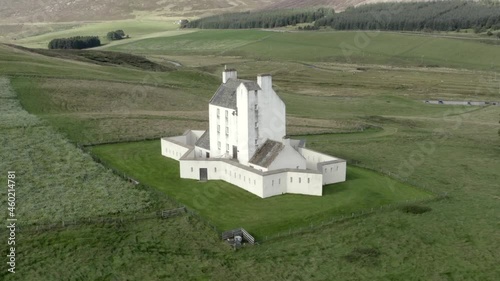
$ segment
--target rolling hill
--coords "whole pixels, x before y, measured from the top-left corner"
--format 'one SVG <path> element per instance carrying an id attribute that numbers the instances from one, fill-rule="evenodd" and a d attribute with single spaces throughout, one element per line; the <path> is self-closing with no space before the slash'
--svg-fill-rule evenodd
<path id="1" fill-rule="evenodd" d="M 338 10 L 342 10 L 348 7 L 367 3 L 388 2 L 388 0 L 284 0 L 271 4 L 264 0 L 196 0 L 192 1 L 172 0 L 146 0 L 142 1 L 132 0 L 125 1 L 113 0 L 96 1 L 92 0 L 50 0 L 38 1 L 22 0 L 16 1 L 0 0 L 0 23 L 7 24 L 57 22 L 69 22 L 115 20 L 151 17 L 195 17 L 228 12 L 252 10 L 265 7 L 265 9 L 306 7 L 317 6 L 330 6 Z M 398 0 L 402 1 L 426 1 L 424 0 Z"/>

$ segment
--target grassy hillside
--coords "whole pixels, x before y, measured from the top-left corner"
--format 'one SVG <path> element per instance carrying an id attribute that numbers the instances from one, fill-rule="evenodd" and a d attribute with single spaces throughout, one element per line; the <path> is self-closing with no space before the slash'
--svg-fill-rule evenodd
<path id="1" fill-rule="evenodd" d="M 0 0 L 0 6 L 5 7 L 0 14 L 1 22 L 12 23 L 61 22 L 89 21 L 104 20 L 114 20 L 131 19 L 143 16 L 152 17 L 156 16 L 183 17 L 190 17 L 199 15 L 224 11 L 246 10 L 261 7 L 268 2 L 261 0 L 243 0 L 239 1 L 219 0 L 213 0 L 203 1 L 199 0 L 187 2 L 179 0 L 161 1 L 148 0 L 139 2 L 135 1 L 127 1 L 109 0 L 97 2 L 86 0 L 80 1 L 52 0 L 36 2 L 25 0 L 16 1 L 12 3 L 6 0 Z"/>
<path id="2" fill-rule="evenodd" d="M 133 19 L 133 18 L 172 17 L 193 17 L 224 12 L 244 11 L 258 9 L 292 8 L 318 6 L 331 6 L 338 10 L 342 10 L 348 7 L 365 3 L 371 3 L 382 2 L 387 0 L 310 0 L 303 1 L 289 0 L 278 1 L 272 4 L 268 1 L 260 0 L 240 0 L 236 1 L 224 0 L 196 0 L 187 2 L 179 0 L 159 1 L 148 0 L 139 2 L 133 1 L 104 0 L 98 3 L 87 0 L 80 1 L 70 0 L 51 0 L 36 2 L 25 0 L 16 1 L 12 3 L 7 0 L 0 0 L 0 6 L 5 7 L 0 12 L 0 23 L 28 23 L 51 22 L 66 22 Z M 416 1 L 414 0 L 402 0 L 406 1 Z"/>
<path id="3" fill-rule="evenodd" d="M 144 54 L 201 55 L 238 56 L 260 60 L 334 62 L 364 64 L 379 64 L 390 65 L 468 68 L 473 69 L 492 69 L 500 64 L 500 58 L 496 55 L 499 46 L 483 44 L 474 41 L 405 34 L 378 32 L 291 32 L 283 33 L 249 30 L 245 31 L 229 30 L 204 30 L 198 32 L 174 37 L 145 39 L 128 44 L 113 47 L 109 49 L 119 51 Z"/>
<path id="4" fill-rule="evenodd" d="M 177 30 L 179 26 L 174 23 L 174 19 L 164 20 L 134 20 L 103 21 L 99 22 L 73 23 L 72 25 L 51 23 L 47 24 L 6 25 L 0 27 L 0 40 L 15 44 L 19 44 L 27 47 L 38 48 L 47 48 L 48 44 L 52 39 L 86 35 L 89 36 L 99 36 L 103 44 L 118 44 L 124 42 L 129 42 L 141 39 L 160 36 L 164 37 L 177 35 L 190 32 Z M 130 38 L 125 40 L 109 42 L 106 37 L 108 32 L 119 29 L 124 30 Z"/>
<path id="5" fill-rule="evenodd" d="M 16 95 L 12 90 L 8 79 L 0 77 L 0 112 L 2 121 L 0 125 L 2 149 L 0 151 L 1 164 L 0 171 L 16 171 L 19 187 L 17 194 L 19 208 L 16 213 L 23 218 L 24 223 L 31 222 L 52 222 L 61 220 L 112 214 L 137 212 L 150 206 L 154 200 L 147 192 L 139 190 L 111 173 L 75 147 L 45 123 L 22 109 Z M 6 190 L 2 190 L 2 203 L 6 204 Z M 4 213 L 2 219 L 6 219 L 6 213 Z"/>

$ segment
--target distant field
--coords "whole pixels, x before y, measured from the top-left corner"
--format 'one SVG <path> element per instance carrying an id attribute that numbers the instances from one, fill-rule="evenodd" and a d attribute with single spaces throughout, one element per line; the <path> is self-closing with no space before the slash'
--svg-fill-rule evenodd
<path id="1" fill-rule="evenodd" d="M 110 48 L 113 50 L 144 54 L 194 55 L 207 54 L 230 56 L 241 56 L 258 60 L 334 62 L 345 63 L 378 64 L 405 66 L 452 67 L 489 70 L 500 65 L 500 59 L 497 46 L 457 39 L 441 38 L 382 32 L 273 32 L 250 30 L 204 30 L 199 32 L 173 37 L 147 39 Z"/>
<path id="2" fill-rule="evenodd" d="M 228 230 L 242 226 L 260 238 L 281 231 L 303 227 L 342 215 L 349 215 L 353 212 L 375 208 L 388 204 L 402 202 L 409 200 L 420 200 L 432 198 L 431 194 L 393 180 L 373 172 L 353 167 L 348 168 L 348 180 L 344 183 L 337 184 L 324 187 L 324 193 L 322 197 L 294 195 L 278 196 L 266 199 L 262 199 L 241 189 L 221 181 L 214 181 L 203 183 L 191 180 L 184 180 L 179 178 L 180 172 L 178 162 L 161 156 L 160 141 L 145 142 L 99 146 L 92 148 L 93 152 L 105 162 L 113 167 L 123 171 L 141 182 L 159 189 L 198 212 L 222 230 Z"/>
<path id="3" fill-rule="evenodd" d="M 32 32 L 38 29 L 43 33 L 39 35 L 30 35 L 26 38 L 22 38 L 22 32 L 13 34 L 6 33 L 1 35 L 11 37 L 7 39 L 17 38 L 17 40 L 11 42 L 15 44 L 20 44 L 27 47 L 38 48 L 47 48 L 49 41 L 55 38 L 64 38 L 76 36 L 99 36 L 102 43 L 109 43 L 106 37 L 108 32 L 120 29 L 132 38 L 125 40 L 134 40 L 149 34 L 153 34 L 163 32 L 163 36 L 168 36 L 168 31 L 175 33 L 179 26 L 175 24 L 173 19 L 169 20 L 129 20 L 111 21 L 87 23 L 80 23 L 67 29 L 61 29 L 56 26 L 39 25 L 25 26 L 23 31 Z"/>

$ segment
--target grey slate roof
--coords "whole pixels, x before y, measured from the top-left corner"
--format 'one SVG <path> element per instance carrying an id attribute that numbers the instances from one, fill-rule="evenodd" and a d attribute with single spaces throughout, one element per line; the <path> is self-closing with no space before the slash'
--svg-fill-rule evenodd
<path id="1" fill-rule="evenodd" d="M 237 79 L 229 79 L 226 83 L 221 85 L 212 98 L 210 104 L 218 106 L 235 110 L 237 109 L 237 104 L 236 91 L 242 82 L 249 91 L 261 90 L 260 86 L 256 82 L 252 81 Z"/>
<path id="2" fill-rule="evenodd" d="M 200 138 L 195 144 L 195 146 L 208 150 L 210 150 L 210 134 L 208 129 Z"/>
<path id="3" fill-rule="evenodd" d="M 283 150 L 284 146 L 282 143 L 271 140 L 267 140 L 255 153 L 248 163 L 256 165 L 266 168 L 269 167 L 279 154 Z"/>

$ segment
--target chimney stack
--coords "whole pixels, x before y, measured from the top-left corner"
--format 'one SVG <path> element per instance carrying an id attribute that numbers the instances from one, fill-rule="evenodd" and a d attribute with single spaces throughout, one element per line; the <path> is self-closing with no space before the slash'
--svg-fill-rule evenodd
<path id="1" fill-rule="evenodd" d="M 264 93 L 272 90 L 272 78 L 271 74 L 260 74 L 259 76 L 258 74 L 257 81 L 258 85 L 260 86 Z"/>
<path id="2" fill-rule="evenodd" d="M 222 82 L 225 84 L 230 79 L 237 79 L 237 71 L 234 69 L 227 69 L 226 65 L 225 68 L 223 72 Z"/>

